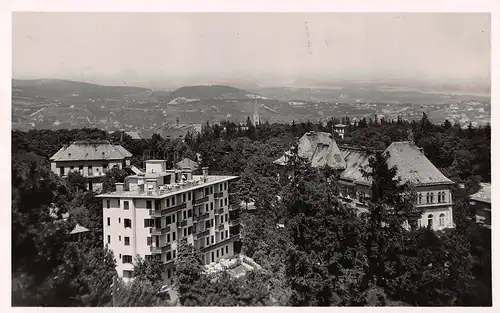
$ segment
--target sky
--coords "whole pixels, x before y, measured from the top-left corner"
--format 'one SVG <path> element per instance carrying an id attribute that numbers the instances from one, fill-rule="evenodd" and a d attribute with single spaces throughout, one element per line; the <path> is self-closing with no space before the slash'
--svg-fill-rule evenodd
<path id="1" fill-rule="evenodd" d="M 77 13 L 14 12 L 12 18 L 12 65 L 14 78 L 62 78 L 91 81 L 105 81 L 119 84 L 126 81 L 145 82 L 198 82 L 222 79 L 246 80 L 258 84 L 285 84 L 312 79 L 328 80 L 345 79 L 375 80 L 383 78 L 392 79 L 410 79 L 489 83 L 490 75 L 490 14 L 476 13 Z"/>

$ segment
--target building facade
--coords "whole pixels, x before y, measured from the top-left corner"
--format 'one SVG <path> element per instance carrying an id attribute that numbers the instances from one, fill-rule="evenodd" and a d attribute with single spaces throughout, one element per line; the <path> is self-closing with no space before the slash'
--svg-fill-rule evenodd
<path id="1" fill-rule="evenodd" d="M 455 184 L 442 174 L 412 142 L 406 141 L 404 142 L 394 142 L 383 152 L 389 155 L 387 162 L 389 167 L 397 166 L 397 177 L 404 183 L 408 182 L 414 187 L 417 194 L 416 207 L 422 209 L 424 213 L 418 221 L 418 227 L 429 227 L 434 230 L 438 230 L 454 227 L 453 216 L 453 201 L 450 186 Z M 366 212 L 368 208 L 366 200 L 370 198 L 371 190 L 371 179 L 362 176 L 362 170 L 369 171 L 369 160 L 374 152 L 363 149 L 350 148 L 340 148 L 347 164 L 346 170 L 341 174 L 339 182 L 340 186 L 340 194 L 343 200 L 349 203 L 360 212 Z"/>
<path id="2" fill-rule="evenodd" d="M 74 141 L 71 145 L 63 147 L 50 158 L 51 164 L 51 170 L 57 175 L 62 177 L 66 176 L 71 172 L 78 172 L 84 177 L 88 178 L 89 182 L 89 190 L 99 191 L 102 186 L 102 177 L 105 176 L 105 173 L 114 167 L 123 168 L 130 165 L 130 161 L 132 154 L 121 146 L 112 144 L 108 141 Z"/>
<path id="3" fill-rule="evenodd" d="M 146 162 L 146 174 L 128 176 L 124 184 L 117 184 L 115 192 L 98 195 L 103 204 L 104 244 L 114 253 L 118 275 L 125 278 L 133 277 L 134 260 L 138 255 L 144 259 L 156 257 L 161 259 L 165 267 L 164 277 L 166 284 L 171 284 L 174 276 L 174 261 L 177 256 L 177 243 L 184 238 L 202 252 L 202 257 L 205 264 L 216 262 L 222 258 L 229 258 L 240 252 L 238 244 L 240 231 L 239 208 L 230 197 L 229 182 L 238 177 L 208 175 L 208 169 L 203 167 L 203 175 L 192 175 L 191 170 L 167 170 L 165 160 L 152 160 Z"/>

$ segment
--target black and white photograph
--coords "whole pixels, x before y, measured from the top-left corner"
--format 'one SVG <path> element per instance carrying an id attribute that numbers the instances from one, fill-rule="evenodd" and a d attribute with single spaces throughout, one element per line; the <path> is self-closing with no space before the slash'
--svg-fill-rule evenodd
<path id="1" fill-rule="evenodd" d="M 492 13 L 484 12 L 268 12 L 122 12 L 117 6 L 115 12 L 15 11 L 11 13 L 10 142 L 11 185 L 10 244 L 11 257 L 10 294 L 11 307 L 485 307 L 493 307 L 491 188 Z"/>

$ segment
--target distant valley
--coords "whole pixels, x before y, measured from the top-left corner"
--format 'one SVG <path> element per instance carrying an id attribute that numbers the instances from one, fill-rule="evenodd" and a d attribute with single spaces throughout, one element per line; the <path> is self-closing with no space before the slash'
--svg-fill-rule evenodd
<path id="1" fill-rule="evenodd" d="M 376 114 L 379 118 L 394 119 L 399 116 L 405 119 L 418 119 L 424 111 L 436 122 L 441 122 L 445 119 L 463 124 L 484 124 L 490 121 L 490 98 L 485 96 L 438 93 L 424 93 L 419 91 L 394 89 L 372 86 L 352 86 L 332 88 L 306 88 L 284 87 L 243 89 L 222 85 L 209 85 L 187 86 L 172 90 L 154 90 L 140 87 L 120 86 L 105 86 L 80 82 L 53 79 L 19 80 L 13 79 L 12 84 L 12 128 L 24 130 L 34 128 L 70 128 L 95 127 L 110 130 L 123 130 L 150 133 L 177 123 L 185 124 L 197 124 L 230 120 L 237 123 L 244 123 L 248 116 L 252 116 L 257 101 L 261 121 L 278 122 L 287 122 L 305 120 L 326 120 L 332 117 L 348 116 L 354 118 L 372 117 Z"/>

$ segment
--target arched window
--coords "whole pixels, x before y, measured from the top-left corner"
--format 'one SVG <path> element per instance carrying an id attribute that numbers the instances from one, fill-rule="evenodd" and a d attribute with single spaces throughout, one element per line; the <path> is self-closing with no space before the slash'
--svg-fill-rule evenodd
<path id="1" fill-rule="evenodd" d="M 428 225 L 431 229 L 433 226 L 433 216 L 434 215 L 430 214 L 428 216 Z"/>
<path id="2" fill-rule="evenodd" d="M 434 200 L 434 195 L 432 191 L 430 194 L 430 203 L 434 203 L 433 198 Z"/>
<path id="3" fill-rule="evenodd" d="M 428 192 L 426 195 L 426 203 L 430 203 L 430 195 Z"/>
<path id="4" fill-rule="evenodd" d="M 421 204 L 422 202 L 422 195 L 420 192 L 418 195 L 418 204 Z"/>
<path id="5" fill-rule="evenodd" d="M 440 227 L 444 227 L 444 224 L 445 216 L 442 212 L 439 216 L 439 225 Z"/>

